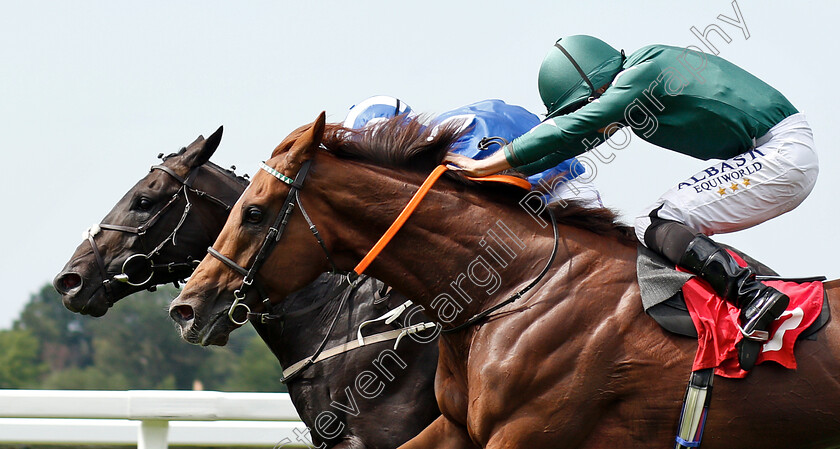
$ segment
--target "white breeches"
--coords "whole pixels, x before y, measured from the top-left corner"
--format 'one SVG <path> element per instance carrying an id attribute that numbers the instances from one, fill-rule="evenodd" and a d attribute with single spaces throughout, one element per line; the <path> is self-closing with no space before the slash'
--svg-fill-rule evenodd
<path id="1" fill-rule="evenodd" d="M 726 233 L 746 229 L 794 209 L 808 196 L 815 184 L 818 174 L 818 161 L 811 129 L 802 113 L 797 113 L 783 120 L 772 128 L 765 136 L 757 139 L 755 148 L 725 161 L 719 162 L 696 174 L 667 191 L 657 202 L 645 209 L 635 222 L 635 230 L 640 242 L 644 243 L 644 235 L 651 222 L 650 213 L 661 206 L 656 215 L 663 219 L 678 221 L 699 232 L 709 236 L 719 233 Z"/>

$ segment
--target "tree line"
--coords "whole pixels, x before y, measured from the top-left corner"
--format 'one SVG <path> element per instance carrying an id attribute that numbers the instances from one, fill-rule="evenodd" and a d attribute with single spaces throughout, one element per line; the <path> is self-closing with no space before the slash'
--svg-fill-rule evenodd
<path id="1" fill-rule="evenodd" d="M 279 364 L 251 326 L 247 325 L 233 333 L 227 346 L 205 348 L 187 344 L 180 337 L 167 312 L 169 301 L 178 294 L 173 287 L 163 287 L 154 292 L 143 291 L 116 303 L 105 316 L 98 319 L 73 313 L 64 307 L 57 292 L 48 284 L 33 294 L 10 330 L 0 330 L 0 388 L 29 389 L 87 389 L 110 390 L 147 389 L 202 389 L 225 391 L 287 391 L 279 380 L 282 371 Z"/>

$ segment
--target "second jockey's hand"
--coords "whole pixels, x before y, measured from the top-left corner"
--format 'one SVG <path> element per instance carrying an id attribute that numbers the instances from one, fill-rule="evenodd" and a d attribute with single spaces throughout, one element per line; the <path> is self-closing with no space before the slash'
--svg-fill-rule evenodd
<path id="1" fill-rule="evenodd" d="M 482 177 L 491 175 L 512 168 L 506 159 L 503 151 L 497 151 L 485 159 L 477 160 L 455 153 L 448 153 L 444 158 L 443 163 L 449 166 L 450 170 L 460 171 L 468 176 L 475 177 Z"/>

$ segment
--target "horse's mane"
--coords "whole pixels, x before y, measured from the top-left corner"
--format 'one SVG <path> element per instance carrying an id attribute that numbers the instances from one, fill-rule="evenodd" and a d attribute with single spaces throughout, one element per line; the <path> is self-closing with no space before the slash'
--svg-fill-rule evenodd
<path id="1" fill-rule="evenodd" d="M 463 129 L 462 123 L 451 123 L 438 127 L 424 126 L 424 117 L 409 117 L 401 115 L 361 129 L 349 129 L 337 124 L 327 124 L 322 142 L 326 150 L 337 157 L 365 161 L 384 167 L 402 169 L 427 174 L 441 163 L 451 148 L 468 130 Z M 637 244 L 633 229 L 620 223 L 616 214 L 610 209 L 584 207 L 580 201 L 568 201 L 549 205 L 558 222 L 590 231 L 602 236 L 614 236 L 624 243 Z M 500 201 L 518 199 L 521 195 L 520 188 L 505 185 L 477 183 L 469 180 L 459 172 L 449 171 L 444 175 L 457 182 L 482 188 Z M 517 171 L 505 174 L 522 177 Z"/>
<path id="2" fill-rule="evenodd" d="M 337 156 L 343 158 L 364 160 L 380 166 L 428 173 L 438 165 L 455 142 L 465 133 L 457 123 L 450 123 L 437 128 L 423 125 L 423 117 L 409 117 L 402 115 L 360 129 L 349 129 L 337 124 L 327 124 L 323 142 L 327 150 Z M 467 180 L 462 176 L 457 176 L 462 182 Z"/>
<path id="3" fill-rule="evenodd" d="M 222 167 L 208 160 L 204 165 L 212 168 L 222 173 L 235 180 L 242 185 L 246 187 L 251 183 L 247 176 L 238 174 L 234 171 L 236 167 L 231 167 L 230 169 Z"/>
<path id="4" fill-rule="evenodd" d="M 208 160 L 204 165 L 210 167 L 219 172 L 235 180 L 246 187 L 251 182 L 246 176 L 235 174 L 235 167 L 228 169 L 220 166 Z M 169 154 L 165 156 L 161 153 L 159 157 L 163 163 L 164 162 L 171 158 L 183 156 L 187 149 L 187 147 L 182 147 L 178 152 Z"/>

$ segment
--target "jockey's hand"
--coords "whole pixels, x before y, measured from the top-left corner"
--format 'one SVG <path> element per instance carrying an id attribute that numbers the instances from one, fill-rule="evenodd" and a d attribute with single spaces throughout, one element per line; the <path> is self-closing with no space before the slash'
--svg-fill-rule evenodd
<path id="1" fill-rule="evenodd" d="M 504 151 L 498 151 L 487 158 L 481 160 L 477 160 L 455 153 L 448 153 L 444 158 L 443 162 L 448 165 L 451 170 L 460 171 L 468 176 L 475 177 L 482 177 L 494 174 L 511 168 L 504 155 Z"/>

